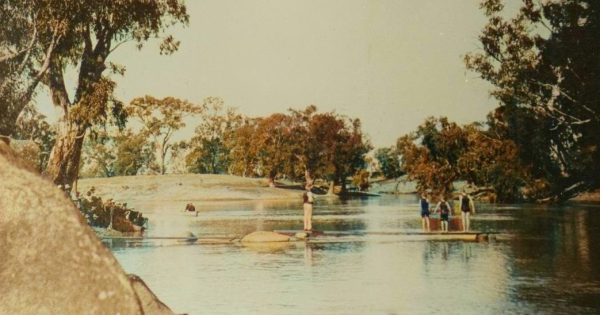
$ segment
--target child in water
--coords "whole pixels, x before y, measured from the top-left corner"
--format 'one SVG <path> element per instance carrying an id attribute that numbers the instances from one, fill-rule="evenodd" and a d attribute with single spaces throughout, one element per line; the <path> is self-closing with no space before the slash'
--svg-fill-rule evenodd
<path id="1" fill-rule="evenodd" d="M 430 222 L 429 218 L 430 214 L 429 205 L 429 201 L 426 196 L 427 195 L 423 193 L 422 195 L 421 193 L 420 204 L 421 212 L 420 212 L 422 220 L 422 227 L 424 231 L 430 231 Z"/>
<path id="2" fill-rule="evenodd" d="M 435 210 L 436 214 L 439 210 L 440 214 L 441 226 L 443 232 L 448 232 L 448 225 L 450 210 L 450 206 L 443 195 L 441 197 L 440 195 L 440 200 L 437 205 Z"/>

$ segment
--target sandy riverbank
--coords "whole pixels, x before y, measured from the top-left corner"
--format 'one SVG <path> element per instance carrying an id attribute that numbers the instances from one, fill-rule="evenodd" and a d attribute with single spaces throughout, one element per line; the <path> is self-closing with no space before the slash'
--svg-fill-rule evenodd
<path id="1" fill-rule="evenodd" d="M 93 186 L 96 190 L 96 194 L 104 199 L 111 198 L 118 202 L 126 202 L 132 205 L 155 203 L 172 202 L 178 204 L 184 204 L 197 201 L 208 202 L 255 200 L 300 200 L 302 191 L 297 189 L 275 188 L 269 188 L 266 179 L 246 178 L 228 175 L 196 174 L 170 174 L 166 175 L 125 176 L 106 178 L 93 178 L 81 179 L 78 184 L 78 191 L 84 194 Z"/>

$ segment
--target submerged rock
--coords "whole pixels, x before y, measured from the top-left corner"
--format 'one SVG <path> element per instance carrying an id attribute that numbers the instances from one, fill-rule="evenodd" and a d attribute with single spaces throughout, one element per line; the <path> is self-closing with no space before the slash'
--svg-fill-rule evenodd
<path id="1" fill-rule="evenodd" d="M 241 242 L 255 243 L 272 242 L 288 242 L 290 238 L 289 236 L 281 234 L 275 232 L 265 231 L 257 231 L 249 234 L 245 236 L 241 239 Z"/>
<path id="2" fill-rule="evenodd" d="M 300 239 L 304 239 L 308 238 L 309 234 L 306 232 L 299 232 L 295 234 L 295 238 Z"/>
<path id="3" fill-rule="evenodd" d="M 134 288 L 129 279 L 109 250 L 102 244 L 79 212 L 60 190 L 50 182 L 43 179 L 17 158 L 5 144 L 0 141 L 0 216 L 0 312 L 4 314 L 145 314 L 143 300 Z"/>

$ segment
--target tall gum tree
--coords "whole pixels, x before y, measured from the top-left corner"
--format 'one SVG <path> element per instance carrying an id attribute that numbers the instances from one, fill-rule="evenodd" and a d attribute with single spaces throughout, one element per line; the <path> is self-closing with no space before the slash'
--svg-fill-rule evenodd
<path id="1" fill-rule="evenodd" d="M 160 36 L 166 28 L 177 23 L 187 24 L 189 18 L 182 0 L 158 0 L 154 1 L 140 0 L 108 0 L 94 1 L 89 0 L 74 2 L 55 2 L 54 10 L 68 11 L 69 17 L 63 24 L 64 35 L 59 42 L 50 61 L 48 72 L 44 79 L 44 83 L 50 90 L 53 103 L 64 111 L 59 123 L 58 136 L 49 160 L 46 172 L 56 184 L 71 184 L 77 178 L 83 141 L 88 128 L 95 124 L 105 122 L 112 116 L 124 118 L 123 105 L 112 96 L 116 84 L 105 75 L 105 70 L 110 67 L 114 71 L 122 74 L 125 68 L 108 62 L 109 55 L 122 44 L 133 41 L 140 48 L 151 38 Z M 73 98 L 68 94 L 64 76 L 67 66 L 74 66 L 79 70 Z M 170 36 L 166 36 L 160 46 L 162 53 L 168 54 L 177 50 L 179 43 Z"/>
<path id="2" fill-rule="evenodd" d="M 522 163 L 531 167 L 533 181 L 540 183 L 543 188 L 537 199 L 549 201 L 564 201 L 583 191 L 600 187 L 600 125 L 600 60 L 597 55 L 600 50 L 600 2 L 587 0 L 541 1 L 523 0 L 517 12 L 511 17 L 507 17 L 503 0 L 483 0 L 480 6 L 488 20 L 479 37 L 483 49 L 468 54 L 465 58 L 467 68 L 480 74 L 483 79 L 490 82 L 494 87 L 491 93 L 499 102 L 499 107 L 494 114 L 495 132 L 506 136 L 517 144 Z"/>
<path id="3" fill-rule="evenodd" d="M 30 102 L 37 88 L 49 69 L 50 61 L 66 33 L 65 26 L 70 16 L 73 2 L 62 3 L 57 0 L 24 0 L 14 1 L 9 0 L 0 2 L 0 56 L 0 113 L 0 137 L 14 136 L 17 119 L 24 109 Z"/>
<path id="4" fill-rule="evenodd" d="M 159 159 L 159 170 L 160 174 L 165 174 L 166 170 L 166 158 L 169 151 L 172 146 L 171 140 L 174 133 L 185 126 L 184 118 L 193 115 L 203 112 L 203 108 L 187 101 L 171 97 L 167 97 L 162 99 L 158 99 L 151 96 L 145 96 L 133 99 L 125 109 L 128 115 L 137 119 L 143 124 L 142 132 L 152 138 L 155 149 Z"/>

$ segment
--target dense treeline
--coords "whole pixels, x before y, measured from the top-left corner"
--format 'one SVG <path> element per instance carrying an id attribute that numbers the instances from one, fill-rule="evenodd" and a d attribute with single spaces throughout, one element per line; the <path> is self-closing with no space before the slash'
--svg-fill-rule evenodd
<path id="1" fill-rule="evenodd" d="M 468 68 L 480 74 L 482 78 L 493 84 L 492 94 L 499 102 L 499 107 L 490 115 L 489 124 L 490 132 L 500 138 L 512 141 L 517 146 L 519 158 L 528 174 L 527 186 L 535 191 L 535 199 L 560 201 L 565 200 L 581 192 L 599 187 L 600 181 L 600 83 L 600 2 L 587 0 L 541 1 L 524 0 L 514 17 L 508 19 L 501 0 L 487 0 L 482 2 L 481 7 L 489 21 L 479 37 L 483 50 L 467 55 L 465 60 Z"/>
<path id="2" fill-rule="evenodd" d="M 481 127 L 475 125 L 459 126 L 444 119 L 428 119 L 417 131 L 398 140 L 397 154 L 402 157 L 402 166 L 412 179 L 416 180 L 421 189 L 430 188 L 439 192 L 452 190 L 452 181 L 465 180 L 476 185 L 493 187 L 501 200 L 564 201 L 582 192 L 600 187 L 600 75 L 600 5 L 598 1 L 573 0 L 540 2 L 524 0 L 513 17 L 508 17 L 503 0 L 483 0 L 480 6 L 488 20 L 479 38 L 483 49 L 466 55 L 465 62 L 468 69 L 476 72 L 494 86 L 491 95 L 498 100 L 499 106 L 489 115 L 486 124 Z"/>
<path id="3" fill-rule="evenodd" d="M 360 121 L 330 112 L 320 113 L 314 106 L 263 117 L 246 117 L 225 106 L 221 99 L 212 96 L 199 105 L 172 97 L 159 99 L 148 96 L 137 98 L 126 104 L 113 95 L 116 85 L 111 76 L 124 74 L 125 66 L 107 61 L 112 52 L 125 42 L 134 42 L 140 47 L 152 37 L 162 37 L 161 54 L 177 51 L 179 42 L 164 33 L 172 24 L 187 24 L 189 17 L 182 1 L 83 1 L 27 0 L 2 2 L 0 8 L 0 136 L 24 140 L 21 149 L 33 163 L 57 184 L 70 185 L 81 175 L 106 176 L 177 172 L 218 173 L 268 177 L 272 184 L 277 177 L 309 181 L 322 179 L 345 189 L 346 179 L 353 175 L 356 185 L 366 188 L 365 154 L 372 148 L 361 131 Z M 493 189 L 501 200 L 529 200 L 563 201 L 583 192 L 600 187 L 600 60 L 600 2 L 585 0 L 541 1 L 524 0 L 511 17 L 502 0 L 481 0 L 481 10 L 488 20 L 479 37 L 482 49 L 465 55 L 465 66 L 492 84 L 491 94 L 499 103 L 485 123 L 460 126 L 443 118 L 429 118 L 414 132 L 400 138 L 395 146 L 376 150 L 374 156 L 380 171 L 386 178 L 395 178 L 405 173 L 423 189 L 427 188 L 442 193 L 451 190 L 453 181 L 465 180 L 478 186 Z M 42 85 L 49 89 L 54 104 L 63 111 L 58 124 L 52 129 L 29 102 Z M 188 139 L 176 142 L 172 137 L 189 122 L 196 124 L 195 133 Z M 76 71 L 77 79 L 73 87 L 65 87 L 64 73 L 68 70 Z"/>

